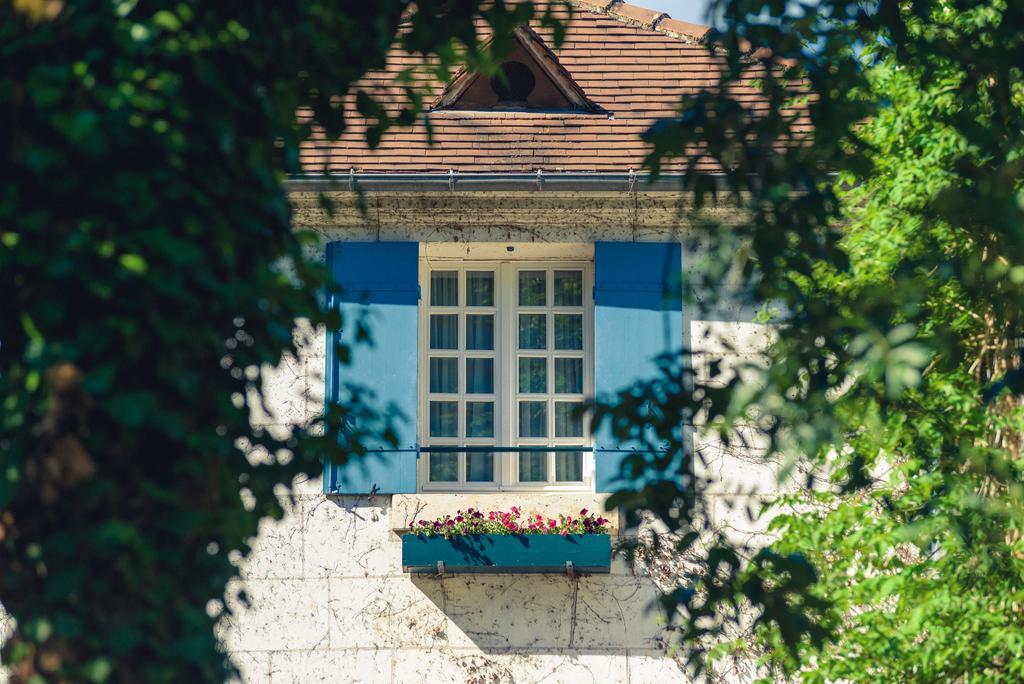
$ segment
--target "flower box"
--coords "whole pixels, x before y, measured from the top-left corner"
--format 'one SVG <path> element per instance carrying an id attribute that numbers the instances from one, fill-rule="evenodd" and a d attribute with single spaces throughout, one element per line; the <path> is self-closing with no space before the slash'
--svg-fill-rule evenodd
<path id="1" fill-rule="evenodd" d="M 608 573 L 610 569 L 611 543 L 609 534 L 471 534 L 448 537 L 407 534 L 402 537 L 402 571 L 413 573 L 550 573 Z"/>

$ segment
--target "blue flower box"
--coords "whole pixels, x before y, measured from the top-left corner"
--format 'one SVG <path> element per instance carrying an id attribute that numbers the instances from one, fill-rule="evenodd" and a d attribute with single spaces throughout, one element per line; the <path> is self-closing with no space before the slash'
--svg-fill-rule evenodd
<path id="1" fill-rule="evenodd" d="M 402 571 L 413 573 L 549 573 L 554 572 L 609 573 L 611 558 L 611 542 L 609 534 L 585 534 L 564 536 L 557 534 L 508 535 L 467 535 L 448 538 L 407 534 L 402 537 Z"/>

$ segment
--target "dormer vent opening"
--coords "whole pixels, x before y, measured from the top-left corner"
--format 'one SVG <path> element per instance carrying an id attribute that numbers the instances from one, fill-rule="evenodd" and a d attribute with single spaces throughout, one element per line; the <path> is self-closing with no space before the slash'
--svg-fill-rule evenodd
<path id="1" fill-rule="evenodd" d="M 530 67 L 521 62 L 509 60 L 503 63 L 500 68 L 502 73 L 490 78 L 490 86 L 501 106 L 525 106 L 536 85 L 536 79 Z"/>

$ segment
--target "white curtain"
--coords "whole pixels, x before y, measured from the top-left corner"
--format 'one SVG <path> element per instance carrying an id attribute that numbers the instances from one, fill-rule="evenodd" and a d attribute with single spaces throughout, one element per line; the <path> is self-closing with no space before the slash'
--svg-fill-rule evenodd
<path id="1" fill-rule="evenodd" d="M 433 437 L 458 437 L 458 401 L 431 401 L 429 408 L 429 434 Z"/>
<path id="2" fill-rule="evenodd" d="M 520 401 L 519 406 L 519 436 L 523 438 L 542 438 L 547 437 L 547 401 Z"/>
<path id="3" fill-rule="evenodd" d="M 581 406 L 579 402 L 555 402 L 555 437 L 583 437 L 583 425 L 582 414 L 578 412 Z"/>
<path id="4" fill-rule="evenodd" d="M 582 306 L 582 272 L 578 271 L 560 271 L 556 270 L 554 273 L 554 306 Z"/>
<path id="5" fill-rule="evenodd" d="M 579 481 L 583 480 L 582 467 L 583 456 L 582 452 L 556 452 L 555 459 L 555 479 L 560 482 Z"/>
<path id="6" fill-rule="evenodd" d="M 547 473 L 546 475 L 548 453 L 544 452 L 524 452 L 519 454 L 519 481 L 524 482 L 543 482 L 547 480 Z"/>
<path id="7" fill-rule="evenodd" d="M 583 394 L 583 362 L 581 358 L 555 358 L 554 363 L 554 393 L 571 394 Z"/>
<path id="8" fill-rule="evenodd" d="M 519 306 L 546 306 L 547 302 L 546 291 L 546 271 L 520 271 L 518 284 Z"/>
<path id="9" fill-rule="evenodd" d="M 430 319 L 430 349 L 458 349 L 458 314 L 431 314 Z"/>
<path id="10" fill-rule="evenodd" d="M 483 272 L 468 271 L 466 275 L 467 281 L 466 286 L 467 306 L 494 306 L 494 273 L 489 271 Z"/>
<path id="11" fill-rule="evenodd" d="M 583 319 L 582 314 L 554 314 L 555 350 L 583 350 Z"/>
<path id="12" fill-rule="evenodd" d="M 471 394 L 490 394 L 494 392 L 494 362 L 492 358 L 466 358 L 466 393 Z"/>
<path id="13" fill-rule="evenodd" d="M 453 482 L 458 480 L 458 454 L 454 453 L 430 453 L 430 480 L 437 482 Z"/>
<path id="14" fill-rule="evenodd" d="M 494 319 L 493 315 L 477 315 L 474 314 L 466 316 L 466 349 L 471 350 L 494 350 Z"/>
<path id="15" fill-rule="evenodd" d="M 466 437 L 471 438 L 487 438 L 494 437 L 493 402 L 466 402 Z"/>
<path id="16" fill-rule="evenodd" d="M 430 302 L 431 306 L 458 306 L 458 271 L 432 271 L 430 277 Z"/>
<path id="17" fill-rule="evenodd" d="M 429 361 L 429 388 L 431 393 L 458 393 L 458 358 L 435 358 L 431 357 Z"/>
<path id="18" fill-rule="evenodd" d="M 519 349 L 530 349 L 545 350 L 547 345 L 546 314 L 519 314 Z"/>
<path id="19" fill-rule="evenodd" d="M 547 393 L 547 360 L 542 357 L 519 357 L 519 392 L 524 393 Z"/>
<path id="20" fill-rule="evenodd" d="M 470 482 L 488 482 L 493 481 L 493 453 L 466 453 L 466 479 Z"/>

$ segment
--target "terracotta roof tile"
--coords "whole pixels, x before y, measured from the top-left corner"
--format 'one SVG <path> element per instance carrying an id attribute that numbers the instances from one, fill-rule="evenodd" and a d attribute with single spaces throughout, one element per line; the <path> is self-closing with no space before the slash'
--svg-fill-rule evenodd
<path id="1" fill-rule="evenodd" d="M 355 112 L 354 94 L 343 104 L 349 126 L 339 140 L 328 141 L 319 130 L 301 147 L 300 159 L 304 173 L 346 173 L 351 170 L 374 173 L 446 172 L 452 168 L 461 173 L 490 172 L 574 171 L 623 172 L 640 168 L 650 147 L 639 137 L 656 119 L 675 115 L 682 95 L 714 85 L 724 61 L 698 42 L 707 34 L 708 28 L 666 18 L 660 13 L 619 2 L 611 3 L 600 0 L 575 0 L 580 11 L 574 12 L 562 47 L 555 51 L 558 61 L 589 99 L 609 113 L 595 114 L 553 112 L 439 111 L 428 114 L 431 124 L 430 140 L 424 125 L 389 130 L 377 150 L 367 150 L 365 139 L 366 122 Z M 402 102 L 402 91 L 394 85 L 396 73 L 410 67 L 427 90 L 428 103 L 441 94 L 446 86 L 431 80 L 421 58 L 392 50 L 383 70 L 365 76 L 356 86 L 379 99 L 389 110 L 396 113 Z M 762 101 L 754 88 L 738 87 L 734 94 L 755 107 Z M 535 24 L 532 29 L 550 46 L 550 30 Z M 700 167 L 715 171 L 712 163 L 694 149 Z"/>
<path id="2" fill-rule="evenodd" d="M 572 4 L 580 9 L 598 12 L 605 12 L 611 5 L 615 3 L 615 0 L 574 0 Z"/>
<path id="3" fill-rule="evenodd" d="M 630 23 L 637 24 L 645 28 L 652 28 L 662 19 L 668 17 L 666 13 L 648 9 L 621 2 L 616 2 L 606 9 L 609 15 L 626 21 Z"/>
<path id="4" fill-rule="evenodd" d="M 695 24 L 671 18 L 666 18 L 658 23 L 657 29 L 676 37 L 698 41 L 704 41 L 711 29 L 707 26 Z"/>

